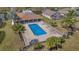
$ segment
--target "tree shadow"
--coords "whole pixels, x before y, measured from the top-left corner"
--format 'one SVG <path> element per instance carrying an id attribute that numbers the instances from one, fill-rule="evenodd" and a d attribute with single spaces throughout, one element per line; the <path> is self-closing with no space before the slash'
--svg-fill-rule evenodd
<path id="1" fill-rule="evenodd" d="M 0 31 L 0 42 L 1 44 L 4 39 L 5 37 L 5 32 L 4 31 Z"/>
<path id="2" fill-rule="evenodd" d="M 51 51 L 53 51 L 51 50 L 55 51 L 59 49 L 59 48 L 62 49 L 62 45 L 58 45 L 53 47 L 52 47 L 47 50 Z"/>
<path id="3" fill-rule="evenodd" d="M 0 28 L 4 28 L 6 26 L 6 22 L 3 22 L 0 27 Z"/>

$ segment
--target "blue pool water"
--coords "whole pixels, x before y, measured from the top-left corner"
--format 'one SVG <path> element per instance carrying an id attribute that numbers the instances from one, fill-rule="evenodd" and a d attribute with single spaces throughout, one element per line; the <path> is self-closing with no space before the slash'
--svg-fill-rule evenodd
<path id="1" fill-rule="evenodd" d="M 33 34 L 38 36 L 46 34 L 46 33 L 39 25 L 35 24 L 30 24 L 27 26 L 29 26 L 33 33 Z"/>

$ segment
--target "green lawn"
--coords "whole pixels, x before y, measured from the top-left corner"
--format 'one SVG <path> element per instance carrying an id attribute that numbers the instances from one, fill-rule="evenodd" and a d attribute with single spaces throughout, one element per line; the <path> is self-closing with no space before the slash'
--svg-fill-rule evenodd
<path id="1" fill-rule="evenodd" d="M 9 20 L 4 22 L 6 22 L 6 25 L 4 27 L 0 28 L 0 31 L 4 31 L 5 33 L 4 39 L 3 40 L 1 44 L 0 42 L 0 50 L 3 51 L 7 51 L 5 50 L 10 51 L 16 51 L 23 47 L 24 46 L 24 42 L 20 39 L 19 35 L 14 32 L 12 28 L 11 21 Z"/>

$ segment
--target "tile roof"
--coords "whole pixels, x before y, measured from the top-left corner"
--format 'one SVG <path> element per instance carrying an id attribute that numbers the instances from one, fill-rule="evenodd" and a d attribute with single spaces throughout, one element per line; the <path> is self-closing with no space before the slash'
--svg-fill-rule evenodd
<path id="1" fill-rule="evenodd" d="M 20 12 L 16 12 L 16 15 L 20 18 L 22 19 L 20 20 L 30 20 L 42 18 L 38 15 L 33 13 L 28 12 L 24 13 Z"/>

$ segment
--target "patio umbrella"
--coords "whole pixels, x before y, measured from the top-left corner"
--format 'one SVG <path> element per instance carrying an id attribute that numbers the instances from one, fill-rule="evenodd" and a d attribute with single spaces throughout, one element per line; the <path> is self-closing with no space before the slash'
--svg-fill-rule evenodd
<path id="1" fill-rule="evenodd" d="M 30 44 L 32 45 L 38 43 L 38 39 L 35 39 L 31 40 Z"/>

